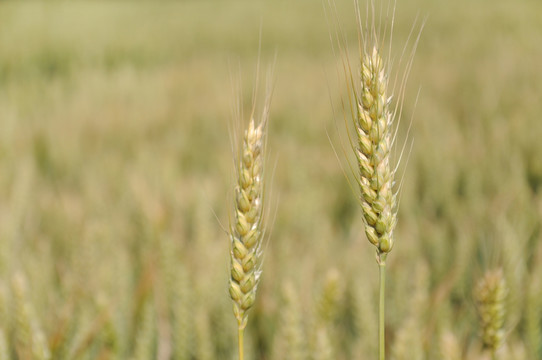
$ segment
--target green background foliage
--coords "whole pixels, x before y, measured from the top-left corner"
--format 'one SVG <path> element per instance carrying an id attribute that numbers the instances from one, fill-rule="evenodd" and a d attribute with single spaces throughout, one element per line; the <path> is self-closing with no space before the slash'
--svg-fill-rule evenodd
<path id="1" fill-rule="evenodd" d="M 262 70 L 276 59 L 274 91 L 268 137 L 269 236 L 257 301 L 249 316 L 246 338 L 247 359 L 370 359 L 376 357 L 378 272 L 372 247 L 365 238 L 356 197 L 344 175 L 350 151 L 344 127 L 341 101 L 347 98 L 342 77 L 342 55 L 332 47 L 333 21 L 319 0 L 242 1 L 211 0 L 168 2 L 1 2 L 0 11 L 0 359 L 235 359 L 236 331 L 228 291 L 229 240 L 223 229 L 231 218 L 233 177 L 231 113 L 235 95 L 231 84 L 242 78 L 245 115 L 250 113 L 260 37 Z M 472 294 L 474 283 L 488 268 L 503 267 L 510 290 L 507 307 L 507 346 L 500 352 L 503 359 L 539 359 L 542 355 L 542 245 L 540 231 L 542 211 L 542 124 L 540 120 L 542 85 L 542 4 L 538 1 L 447 1 L 413 0 L 398 2 L 392 54 L 400 54 L 417 15 L 426 19 L 407 88 L 398 144 L 407 141 L 408 159 L 398 172 L 403 176 L 395 248 L 388 258 L 387 305 L 388 353 L 392 359 L 479 359 L 482 352 Z M 353 1 L 336 1 L 338 18 L 353 55 L 358 54 Z"/>

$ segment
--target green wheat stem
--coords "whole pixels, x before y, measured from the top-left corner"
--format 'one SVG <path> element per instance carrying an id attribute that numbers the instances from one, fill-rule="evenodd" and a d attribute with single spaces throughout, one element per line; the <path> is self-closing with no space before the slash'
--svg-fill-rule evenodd
<path id="1" fill-rule="evenodd" d="M 379 262 L 380 284 L 379 297 L 379 360 L 385 360 L 385 291 L 386 267 L 385 260 L 381 259 Z"/>
<path id="2" fill-rule="evenodd" d="M 238 330 L 238 340 L 239 356 L 239 360 L 244 360 L 244 353 L 243 349 L 244 339 L 244 327 L 239 327 Z"/>

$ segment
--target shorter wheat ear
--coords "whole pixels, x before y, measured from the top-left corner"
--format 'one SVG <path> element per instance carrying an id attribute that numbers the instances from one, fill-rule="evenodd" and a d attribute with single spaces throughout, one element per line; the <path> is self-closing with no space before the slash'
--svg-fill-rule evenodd
<path id="1" fill-rule="evenodd" d="M 239 360 L 243 360 L 243 348 L 244 330 L 247 324 L 248 317 L 247 312 L 254 305 L 258 285 L 260 280 L 262 260 L 262 241 L 265 233 L 264 224 L 264 188 L 263 184 L 265 149 L 265 138 L 267 128 L 269 103 L 270 97 L 268 96 L 260 122 L 256 124 L 253 114 L 244 135 L 237 161 L 237 171 L 234 206 L 234 218 L 230 228 L 229 234 L 231 242 L 231 263 L 230 270 L 229 291 L 233 304 L 233 309 L 238 325 Z"/>

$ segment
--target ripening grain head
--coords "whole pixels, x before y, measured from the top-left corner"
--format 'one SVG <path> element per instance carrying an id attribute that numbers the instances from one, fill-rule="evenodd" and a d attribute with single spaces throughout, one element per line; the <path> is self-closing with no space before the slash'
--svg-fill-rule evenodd
<path id="1" fill-rule="evenodd" d="M 360 174 L 358 181 L 361 192 L 361 202 L 365 223 L 365 232 L 369 241 L 377 247 L 377 252 L 379 257 L 390 252 L 393 246 L 393 233 L 396 223 L 396 195 L 393 190 L 395 172 L 390 165 L 390 151 L 392 143 L 392 129 L 393 119 L 390 104 L 391 98 L 387 92 L 388 77 L 385 71 L 384 63 L 376 47 L 373 47 L 372 52 L 364 55 L 361 64 L 361 88 L 360 93 L 355 94 L 357 110 L 355 121 L 357 140 L 355 152 Z"/>
<path id="2" fill-rule="evenodd" d="M 229 286 L 229 292 L 234 304 L 234 312 L 240 330 L 245 328 L 247 321 L 247 312 L 253 305 L 255 301 L 257 288 L 261 274 L 262 240 L 265 232 L 264 225 L 264 190 L 263 181 L 265 150 L 265 136 L 267 127 L 269 96 L 261 118 L 257 124 L 252 114 L 248 127 L 245 131 L 238 157 L 234 207 L 234 220 L 230 228 L 231 250 L 231 268 Z"/>
<path id="3" fill-rule="evenodd" d="M 402 155 L 404 148 L 399 151 L 399 159 L 392 159 L 392 155 L 397 154 L 395 150 L 397 129 L 401 114 L 405 88 L 413 57 L 419 36 L 410 43 L 410 36 L 397 62 L 391 61 L 391 40 L 393 32 L 394 6 L 390 4 L 377 6 L 373 1 L 368 3 L 364 20 L 356 0 L 359 46 L 359 57 L 353 64 L 345 55 L 344 70 L 349 90 L 349 99 L 352 117 L 353 130 L 349 134 L 350 142 L 357 162 L 355 178 L 360 191 L 360 204 L 362 209 L 367 239 L 377 248 L 377 261 L 384 264 L 387 254 L 393 249 L 397 209 L 396 164 Z M 339 47 L 346 51 L 348 45 L 338 36 Z M 394 76 L 390 74 L 395 67 Z M 389 42 L 389 48 L 383 44 Z M 411 46 L 411 52 L 406 51 Z"/>

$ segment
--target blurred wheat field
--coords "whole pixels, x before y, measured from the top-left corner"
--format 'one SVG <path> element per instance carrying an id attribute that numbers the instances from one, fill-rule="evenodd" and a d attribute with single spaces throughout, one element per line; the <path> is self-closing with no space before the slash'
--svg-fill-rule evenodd
<path id="1" fill-rule="evenodd" d="M 246 359 L 372 359 L 377 353 L 377 272 L 374 251 L 365 238 L 360 210 L 333 150 L 345 145 L 340 102 L 346 92 L 340 81 L 341 57 L 331 47 L 329 25 L 321 2 L 308 0 L 260 2 L 207 0 L 170 2 L 0 2 L 0 359 L 236 359 L 236 328 L 228 292 L 229 239 L 222 229 L 231 215 L 232 163 L 229 130 L 233 100 L 231 77 L 242 75 L 245 106 L 249 110 L 258 56 L 259 31 L 262 27 L 262 65 L 271 64 L 277 53 L 276 76 L 268 139 L 273 227 L 265 253 L 262 279 L 245 337 Z M 394 51 L 400 52 L 417 15 L 427 17 L 408 84 L 400 136 L 403 141 L 411 118 L 410 136 L 414 144 L 405 168 L 394 254 L 388 258 L 387 311 L 387 342 L 390 359 L 480 359 L 484 358 L 473 294 L 475 283 L 488 270 L 502 266 L 509 289 L 506 310 L 506 344 L 499 352 L 500 359 L 542 359 L 542 246 L 540 230 L 542 215 L 542 102 L 542 3 L 535 1 L 443 1 L 409 0 L 397 4 Z M 357 44 L 353 1 L 337 1 L 338 17 L 355 53 Z"/>

